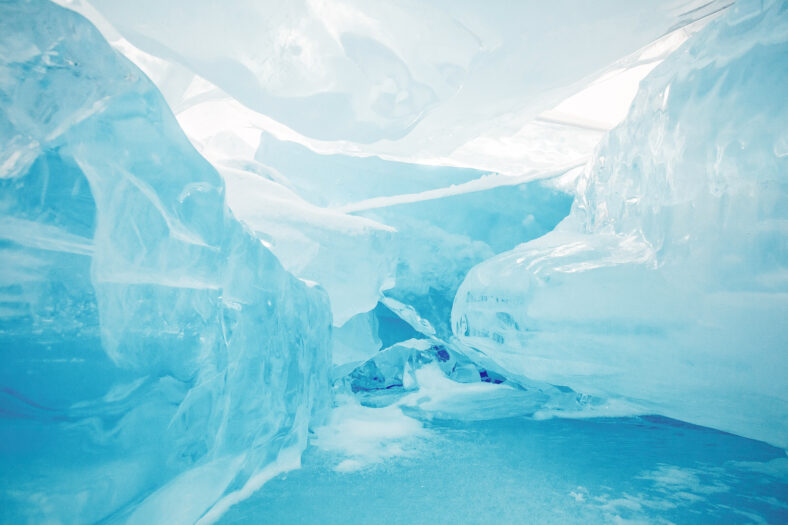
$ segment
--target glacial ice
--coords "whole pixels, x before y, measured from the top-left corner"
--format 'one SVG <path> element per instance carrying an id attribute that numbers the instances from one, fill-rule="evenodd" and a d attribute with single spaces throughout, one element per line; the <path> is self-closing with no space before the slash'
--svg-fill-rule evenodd
<path id="1" fill-rule="evenodd" d="M 769 517 L 785 516 L 784 481 L 757 489 L 730 459 L 774 460 L 784 450 L 663 418 L 568 422 L 566 418 L 659 414 L 786 446 L 786 263 L 785 107 L 786 2 L 704 0 L 488 5 L 440 0 L 418 3 L 345 0 L 274 2 L 55 0 L 91 20 L 39 0 L 0 2 L 0 341 L 6 365 L 0 371 L 0 521 L 210 523 L 278 474 L 316 455 L 334 472 L 296 474 L 298 498 L 251 499 L 230 520 L 345 520 L 347 499 L 333 496 L 316 509 L 284 509 L 282 501 L 306 503 L 327 479 L 343 487 L 361 469 L 364 487 L 386 486 L 384 506 L 398 505 L 398 517 L 474 513 L 470 487 L 501 500 L 483 515 L 493 523 L 524 510 L 512 501 L 527 488 L 544 514 L 587 522 L 652 518 L 656 508 L 681 521 L 689 501 L 704 512 L 699 479 L 737 476 L 736 495 L 718 502 L 751 508 L 771 497 Z M 411 455 L 431 481 L 425 487 L 395 479 Z M 601 457 L 638 480 L 609 492 Z M 644 449 L 621 455 L 606 438 L 618 433 Z M 400 508 L 399 498 L 429 499 L 433 514 Z M 541 481 L 565 474 L 595 481 L 589 488 Z M 744 457 L 710 451 L 736 441 Z M 684 447 L 718 466 L 692 466 Z M 678 466 L 660 464 L 665 438 Z M 559 484 L 562 496 L 597 508 L 554 503 Z M 529 460 L 515 473 L 506 463 Z M 650 500 L 660 490 L 676 497 Z M 635 486 L 652 492 L 626 495 Z"/>
<path id="2" fill-rule="evenodd" d="M 181 2 L 130 4 L 115 1 L 57 0 L 87 16 L 111 42 L 152 78 L 177 114 L 202 113 L 201 124 L 209 131 L 237 111 L 255 113 L 276 136 L 307 145 L 315 151 L 380 157 L 424 164 L 453 165 L 520 175 L 524 166 L 535 168 L 588 157 L 608 125 L 593 119 L 625 111 L 641 77 L 713 13 L 728 6 L 726 0 L 647 1 L 649 17 L 642 16 L 643 4 L 610 0 L 589 7 L 566 1 L 540 6 L 516 3 L 506 9 L 440 0 L 420 3 L 360 2 L 352 0 L 273 2 L 236 2 L 230 7 L 209 2 Z M 587 112 L 589 97 L 581 96 L 584 108 L 563 105 L 545 121 L 533 118 L 588 85 L 590 78 L 604 72 L 590 105 L 598 111 Z M 626 80 L 624 92 L 616 79 Z"/>
<path id="3" fill-rule="evenodd" d="M 573 211 L 553 232 L 475 266 L 462 283 L 452 309 L 452 327 L 459 340 L 482 351 L 507 370 L 589 394 L 627 399 L 646 413 L 656 413 L 788 447 L 788 390 L 784 387 L 788 371 L 786 318 L 788 314 L 786 236 L 787 186 L 785 89 L 788 84 L 788 5 L 772 1 L 762 13 L 758 2 L 736 4 L 655 69 L 643 82 L 626 121 L 607 136 L 579 184 Z"/>
<path id="4" fill-rule="evenodd" d="M 90 3 L 131 43 L 150 54 L 177 61 L 218 86 L 246 106 L 271 117 L 308 136 L 328 140 L 342 139 L 364 144 L 387 140 L 388 153 L 430 151 L 439 157 L 494 127 L 509 127 L 565 98 L 573 92 L 572 85 L 663 35 L 672 28 L 722 8 L 726 2 L 649 0 L 646 4 L 612 0 L 587 5 L 565 0 L 538 5 L 525 2 L 497 5 L 437 0 L 422 3 L 344 0 L 338 1 L 236 2 L 233 8 L 207 1 L 157 2 L 149 0 L 132 4 L 116 0 L 94 0 Z"/>
<path id="5" fill-rule="evenodd" d="M 0 257 L 2 261 L 0 336 L 4 364 L 0 372 L 2 522 L 94 522 L 104 519 L 128 522 L 192 523 L 284 468 L 292 467 L 305 445 L 309 418 L 320 415 L 328 402 L 330 314 L 326 293 L 288 274 L 273 254 L 235 220 L 224 204 L 224 184 L 218 173 L 190 145 L 158 91 L 140 71 L 108 46 L 96 29 L 80 16 L 46 1 L 0 3 Z"/>
<path id="6" fill-rule="evenodd" d="M 341 327 L 353 317 L 371 311 L 384 293 L 418 307 L 445 337 L 450 335 L 449 314 L 454 294 L 468 268 L 499 252 L 548 232 L 568 213 L 571 196 L 533 180 L 550 174 L 532 169 L 519 176 L 494 175 L 470 169 L 421 165 L 380 159 L 315 152 L 296 142 L 279 139 L 266 131 L 263 116 L 221 98 L 227 95 L 213 87 L 208 101 L 189 101 L 177 117 L 197 149 L 218 168 L 228 188 L 227 199 L 232 212 L 265 242 L 288 270 L 300 277 L 319 283 L 330 295 L 335 327 Z M 557 166 L 551 173 L 559 173 L 572 166 Z M 526 207 L 529 213 L 521 217 L 520 206 Z M 216 104 L 214 96 L 224 101 Z"/>
<path id="7" fill-rule="evenodd" d="M 113 9 L 97 4 L 101 14 L 83 1 L 63 2 L 89 15 L 113 45 L 135 61 L 158 84 L 190 139 L 202 154 L 218 168 L 228 188 L 228 203 L 234 214 L 261 238 L 288 270 L 305 279 L 319 283 L 330 295 L 335 327 L 342 327 L 354 316 L 369 313 L 383 293 L 414 305 L 445 337 L 449 335 L 449 309 L 460 280 L 471 266 L 503 250 L 546 232 L 567 213 L 570 197 L 525 182 L 561 171 L 584 156 L 602 132 L 579 127 L 532 121 L 518 137 L 543 157 L 541 161 L 516 167 L 515 177 L 489 176 L 480 171 L 425 166 L 365 156 L 381 144 L 365 145 L 345 141 L 323 142 L 308 138 L 239 103 L 220 88 L 191 71 L 184 62 L 168 54 L 149 55 L 122 38 L 102 15 L 112 17 Z M 651 68 L 663 53 L 681 39 L 689 26 L 684 26 L 680 35 L 674 32 L 653 45 L 631 58 L 639 64 L 631 69 Z M 349 355 L 346 345 L 339 344 L 335 357 Z M 578 113 L 576 108 L 559 106 L 565 120 L 567 112 Z M 521 218 L 519 206 L 526 206 L 530 213 Z M 509 158 L 497 167 L 512 164 Z M 224 13 L 230 19 L 238 14 Z"/>

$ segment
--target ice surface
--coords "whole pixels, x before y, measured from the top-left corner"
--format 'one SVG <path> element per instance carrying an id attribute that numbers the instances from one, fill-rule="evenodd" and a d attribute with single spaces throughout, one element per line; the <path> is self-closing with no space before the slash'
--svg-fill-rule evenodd
<path id="1" fill-rule="evenodd" d="M 217 136 L 230 121 L 247 123 L 242 134 L 251 143 L 260 129 L 318 152 L 357 156 L 374 155 L 424 164 L 462 166 L 516 175 L 535 169 L 587 159 L 603 134 L 626 111 L 642 77 L 727 3 L 690 0 L 651 3 L 650 17 L 642 17 L 638 5 L 612 0 L 590 7 L 558 4 L 547 6 L 510 5 L 509 10 L 481 8 L 470 3 L 421 2 L 416 9 L 408 2 L 289 2 L 287 6 L 257 2 L 218 6 L 205 2 L 189 2 L 187 10 L 210 14 L 208 18 L 176 16 L 184 7 L 147 5 L 144 18 L 125 4 L 113 1 L 57 0 L 87 16 L 114 46 L 138 65 L 157 84 L 189 136 Z M 414 79 L 440 94 L 397 139 L 371 142 L 363 137 L 398 127 L 414 103 L 403 83 L 402 62 Z M 371 73 L 346 44 L 346 35 L 370 42 L 368 58 L 379 62 L 380 68 Z M 389 88 L 400 84 L 393 104 L 402 110 L 395 115 L 374 100 L 394 97 Z M 461 66 L 450 90 L 440 86 L 456 61 Z M 283 67 L 258 79 L 242 70 L 259 71 Z M 271 98 L 271 88 L 283 81 L 284 92 Z M 312 84 L 319 92 L 299 95 Z M 271 103 L 264 108 L 254 102 L 262 98 Z M 326 122 L 312 116 L 330 114 L 332 118 Z M 224 37 L 227 27 L 232 27 L 233 38 Z M 572 99 L 553 107 L 557 102 L 574 93 Z M 428 33 L 413 30 L 428 24 Z M 599 78 L 590 87 L 588 74 Z M 352 132 L 360 135 L 352 139 L 341 138 Z M 336 139 L 320 140 L 327 133 Z M 336 100 L 350 100 L 350 107 Z M 606 27 L 618 20 L 613 31 Z M 558 65 L 563 60 L 573 68 Z M 466 47 L 469 34 L 474 42 Z"/>
<path id="2" fill-rule="evenodd" d="M 372 408 L 361 405 L 354 398 L 348 396 L 338 398 L 338 406 L 332 410 L 326 425 L 316 429 L 313 444 L 323 450 L 340 454 L 344 458 L 334 466 L 334 470 L 340 472 L 348 472 L 362 469 L 370 465 L 383 462 L 392 458 L 412 454 L 423 439 L 429 436 L 430 432 L 426 430 L 421 422 L 404 414 L 398 406 L 394 405 L 378 408 Z"/>
<path id="3" fill-rule="evenodd" d="M 211 137 L 198 146 L 218 167 L 228 186 L 228 203 L 236 216 L 258 233 L 289 271 L 324 286 L 331 299 L 335 326 L 343 327 L 352 317 L 369 313 L 383 296 L 401 302 L 426 320 L 441 337 L 448 337 L 451 302 L 464 274 L 474 265 L 499 252 L 548 232 L 569 212 L 571 196 L 533 180 L 534 173 L 518 177 L 496 175 L 460 168 L 423 166 L 380 159 L 318 154 L 302 146 L 262 134 L 260 146 L 253 155 L 229 148 L 228 136 L 238 137 L 240 127 L 228 129 L 222 144 Z M 337 354 L 334 361 L 342 364 L 344 358 Z M 342 356 L 352 354 L 340 349 Z"/>
<path id="4" fill-rule="evenodd" d="M 226 179 L 230 209 L 262 238 L 290 272 L 322 285 L 330 294 L 335 327 L 342 327 L 351 317 L 370 311 L 382 293 L 415 306 L 445 339 L 449 334 L 449 309 L 460 281 L 470 267 L 499 252 L 548 231 L 567 213 L 570 199 L 523 183 L 558 172 L 583 158 L 599 139 L 602 131 L 588 128 L 588 116 L 570 104 L 548 122 L 531 122 L 519 132 L 518 142 L 505 145 L 507 151 L 521 151 L 525 146 L 542 156 L 540 161 L 522 163 L 510 158 L 500 166 L 519 177 L 508 177 L 470 170 L 429 167 L 355 155 L 386 154 L 386 147 L 343 141 L 328 142 L 311 139 L 274 121 L 228 86 L 228 76 L 213 77 L 194 61 L 185 61 L 149 41 L 144 42 L 127 34 L 143 51 L 121 37 L 109 21 L 127 28 L 132 19 L 117 20 L 114 15 L 125 7 L 98 2 L 95 9 L 83 1 L 65 3 L 88 14 L 115 46 L 142 67 L 162 90 L 188 136 Z M 689 32 L 686 24 L 608 73 L 602 87 L 619 95 L 616 101 L 629 100 L 610 87 L 621 74 L 652 67 Z M 247 43 L 261 37 L 260 28 L 282 33 L 297 17 L 309 17 L 328 8 L 342 12 L 342 4 L 321 7 L 311 2 L 303 9 L 294 3 L 282 12 L 282 17 L 259 25 Z M 689 15 L 682 15 L 678 3 L 665 11 L 680 25 L 714 10 L 713 5 Z M 235 60 L 239 45 L 223 42 L 209 53 L 229 62 Z M 465 160 L 480 158 L 478 147 L 489 143 L 477 135 L 468 147 L 457 149 Z M 219 16 L 231 19 L 243 10 L 249 18 L 261 7 L 236 5 Z M 396 154 L 401 157 L 423 159 L 424 155 L 409 147 Z M 504 29 L 496 15 L 489 14 L 495 21 L 488 34 Z M 517 41 L 509 39 L 499 54 L 506 56 Z M 379 12 L 374 3 L 353 9 Z M 397 45 L 409 45 L 409 31 L 402 39 Z M 506 157 L 498 147 L 491 159 Z M 143 30 L 155 32 L 156 19 Z M 311 25 L 306 38 L 318 38 Z M 322 16 L 316 25 L 334 23 Z M 194 73 L 207 75 L 224 89 Z M 634 49 L 622 43 L 619 53 Z M 359 220 L 353 215 L 371 218 L 374 222 Z M 412 17 L 402 5 L 401 16 Z M 600 106 L 597 96 L 591 96 L 594 106 Z M 440 24 L 453 23 L 445 15 Z M 339 355 L 351 355 L 341 348 Z M 530 212 L 522 216 L 523 206 Z"/>
<path id="5" fill-rule="evenodd" d="M 375 307 L 382 291 L 392 286 L 395 266 L 395 248 L 391 242 L 396 229 L 375 221 L 312 205 L 287 188 L 257 173 L 225 166 L 219 166 L 227 189 L 227 203 L 235 216 L 252 230 L 278 258 L 284 267 L 298 276 L 321 285 L 329 295 L 335 326 L 342 326 L 352 317 Z"/>
<path id="6" fill-rule="evenodd" d="M 160 2 L 146 1 L 132 5 L 118 0 L 92 0 L 92 4 L 129 42 L 150 54 L 179 63 L 218 86 L 246 106 L 264 114 L 309 137 L 359 143 L 388 142 L 388 154 L 428 152 L 433 156 L 447 156 L 456 148 L 494 128 L 517 130 L 528 120 L 570 95 L 578 82 L 675 28 L 721 8 L 726 2 L 649 0 L 646 4 L 612 0 L 583 5 L 567 0 L 542 4 L 519 3 L 495 6 L 440 0 L 420 3 L 352 0 L 272 2 L 244 1 L 227 5 L 204 1 Z"/>
<path id="7" fill-rule="evenodd" d="M 524 416 L 542 419 L 558 416 L 575 418 L 630 415 L 638 412 L 637 408 L 622 402 L 578 393 L 570 389 L 514 375 L 502 369 L 486 357 L 454 341 L 447 343 L 435 337 L 427 339 L 415 338 L 399 342 L 380 351 L 365 361 L 353 367 L 349 365 L 335 368 L 334 391 L 338 399 L 345 399 L 352 395 L 362 406 L 382 408 L 398 407 L 409 416 L 423 421 L 438 420 L 474 421 Z"/>
<path id="8" fill-rule="evenodd" d="M 394 345 L 379 352 L 352 371 L 348 376 L 349 386 L 353 392 L 370 392 L 395 389 L 406 391 L 411 391 L 419 387 L 414 374 L 416 370 L 427 364 L 435 363 L 444 375 L 448 376 L 459 382 L 481 382 L 480 372 L 467 358 L 454 352 L 448 348 L 427 339 L 411 339 Z"/>
<path id="9" fill-rule="evenodd" d="M 316 153 L 294 142 L 280 140 L 264 132 L 255 136 L 260 145 L 255 150 L 244 142 L 245 119 L 229 123 L 226 128 L 202 131 L 181 113 L 180 120 L 201 152 L 219 169 L 228 187 L 228 204 L 235 215 L 265 240 L 287 269 L 324 287 L 330 295 L 335 326 L 341 327 L 352 317 L 372 310 L 383 293 L 418 307 L 444 336 L 450 333 L 448 322 L 451 302 L 462 278 L 471 266 L 505 249 L 548 232 L 567 214 L 572 197 L 531 180 L 547 175 L 543 172 L 530 172 L 517 178 L 452 167 L 433 167 L 366 157 Z M 205 114 L 194 122 L 212 121 Z M 237 110 L 254 122 L 254 115 Z M 567 166 L 552 172 L 561 173 Z"/>
<path id="10" fill-rule="evenodd" d="M 416 426 L 394 413 L 386 420 L 374 419 L 380 409 L 346 406 L 333 417 L 345 432 L 324 434 L 305 452 L 302 469 L 277 478 L 226 514 L 220 524 L 242 524 L 269 521 L 279 523 L 365 524 L 378 521 L 381 514 L 405 523 L 472 523 L 476 524 L 525 523 L 598 524 L 621 523 L 783 523 L 788 517 L 785 495 L 788 490 L 788 459 L 781 450 L 759 442 L 658 417 L 616 419 L 531 421 L 521 417 L 479 422 L 436 421 Z M 376 432 L 391 438 L 377 447 L 371 442 Z M 366 462 L 385 453 L 385 462 Z M 383 430 L 386 423 L 398 426 Z M 368 454 L 354 455 L 357 450 Z"/>
<path id="11" fill-rule="evenodd" d="M 192 148 L 158 91 L 141 72 L 109 47 L 95 28 L 80 16 L 49 3 L 36 0 L 0 4 L 0 256 L 2 263 L 0 334 L 4 365 L 1 372 L 2 521 L 82 523 L 100 521 L 194 523 L 218 501 L 219 507 L 283 469 L 292 467 L 305 443 L 310 416 L 326 407 L 331 316 L 325 292 L 288 274 L 273 254 L 235 220 L 224 204 L 224 184 L 217 171 Z"/>
<path id="12" fill-rule="evenodd" d="M 465 343 L 484 352 L 508 371 L 604 397 L 618 396 L 642 405 L 645 410 L 759 439 L 784 447 L 788 445 L 787 332 L 788 296 L 786 149 L 785 59 L 788 54 L 788 13 L 785 2 L 766 3 L 762 13 L 760 2 L 743 2 L 734 6 L 654 70 L 644 81 L 627 120 L 608 135 L 579 185 L 577 198 L 570 216 L 551 233 L 480 264 L 469 273 L 456 296 L 452 314 L 453 331 Z"/>
<path id="13" fill-rule="evenodd" d="M 785 465 L 757 463 L 781 453 L 768 445 L 660 419 L 595 422 L 535 420 L 660 413 L 786 446 L 786 233 L 784 104 L 786 31 L 784 2 L 741 2 L 701 33 L 728 2 L 699 0 L 489 5 L 440 0 L 256 2 L 60 0 L 98 26 L 44 3 L 18 1 L 0 6 L 0 340 L 7 365 L 0 373 L 0 521 L 212 522 L 281 472 L 298 468 L 310 423 L 315 446 L 330 468 L 297 485 L 296 510 L 270 504 L 245 515 L 251 520 L 348 521 L 346 494 L 326 496 L 321 512 L 309 515 L 309 493 L 324 483 L 378 487 L 375 509 L 399 507 L 391 516 L 478 516 L 482 522 L 519 521 L 523 492 L 540 516 L 590 521 L 683 519 L 692 512 L 727 519 L 740 510 L 753 520 L 784 516 L 784 494 L 754 481 L 782 477 Z M 684 444 L 717 466 L 695 466 L 680 453 Z M 717 456 L 707 450 L 734 441 L 746 453 Z M 663 458 L 658 445 L 680 433 L 690 435 Z M 625 123 L 595 145 L 626 115 L 639 81 L 650 72 Z M 625 455 L 614 444 L 617 431 L 632 440 Z M 413 458 L 423 463 L 415 473 L 399 466 Z M 580 465 L 550 460 L 580 456 Z M 430 499 L 429 511 L 409 502 Z"/>
<path id="14" fill-rule="evenodd" d="M 220 171 L 228 187 L 228 204 L 235 215 L 265 241 L 287 269 L 303 278 L 317 282 L 330 294 L 335 326 L 341 327 L 352 317 L 372 310 L 383 293 L 417 306 L 444 336 L 449 334 L 449 311 L 456 290 L 467 269 L 496 253 L 548 232 L 569 212 L 570 196 L 533 180 L 564 172 L 570 165 L 546 171 L 530 170 L 520 176 L 506 176 L 453 167 L 427 166 L 368 157 L 318 153 L 292 141 L 285 141 L 259 129 L 261 116 L 236 104 L 222 105 L 215 115 L 208 102 L 197 102 L 177 115 L 194 144 Z"/>

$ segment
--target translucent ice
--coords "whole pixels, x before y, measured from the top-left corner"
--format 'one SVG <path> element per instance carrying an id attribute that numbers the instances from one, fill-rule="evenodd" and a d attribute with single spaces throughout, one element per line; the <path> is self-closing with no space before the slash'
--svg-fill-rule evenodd
<path id="1" fill-rule="evenodd" d="M 476 266 L 468 275 L 456 296 L 452 315 L 453 331 L 462 341 L 482 351 L 510 371 L 591 394 L 621 397 L 641 405 L 641 409 L 763 440 L 784 447 L 788 444 L 788 392 L 784 386 L 788 370 L 788 331 L 787 182 L 785 88 L 788 84 L 788 4 L 779 2 L 743 2 L 704 29 L 646 78 L 625 122 L 609 134 L 580 184 L 572 214 L 549 234 Z"/>
<path id="2" fill-rule="evenodd" d="M 218 118 L 200 102 L 179 114 L 179 120 L 199 150 L 217 167 L 228 188 L 228 203 L 233 213 L 259 236 L 287 268 L 300 277 L 319 283 L 330 295 L 335 326 L 341 327 L 352 317 L 372 310 L 383 293 L 417 307 L 441 335 L 448 336 L 451 301 L 461 280 L 470 267 L 499 252 L 551 230 L 568 212 L 572 197 L 531 180 L 545 172 L 530 172 L 518 177 L 489 174 L 475 170 L 440 166 L 427 166 L 368 157 L 318 153 L 294 142 L 281 140 L 258 129 L 260 115 L 232 104 L 225 108 L 235 118 Z M 205 122 L 217 122 L 217 127 L 205 126 Z"/>
<path id="3" fill-rule="evenodd" d="M 252 159 L 235 164 L 248 166 L 245 174 L 236 168 L 226 169 L 228 158 L 235 153 L 209 139 L 201 144 L 227 181 L 229 206 L 240 219 L 250 225 L 264 239 L 270 242 L 271 248 L 289 270 L 326 288 L 331 300 L 335 325 L 341 327 L 353 316 L 370 312 L 383 295 L 405 306 L 398 308 L 387 302 L 388 310 L 400 312 L 408 322 L 428 323 L 427 335 L 450 336 L 449 322 L 451 303 L 464 275 L 472 266 L 497 253 L 550 231 L 569 212 L 571 196 L 531 179 L 532 174 L 516 177 L 488 174 L 475 170 L 438 166 L 424 166 L 369 157 L 318 154 L 302 146 L 261 133 L 260 144 Z M 343 350 L 333 357 L 337 360 L 351 354 Z M 283 206 L 285 199 L 298 205 Z M 250 171 L 252 163 L 261 173 Z"/>
<path id="4" fill-rule="evenodd" d="M 271 252 L 237 222 L 224 204 L 224 184 L 218 173 L 190 145 L 158 91 L 142 73 L 112 49 L 84 18 L 44 1 L 0 3 L 0 260 L 0 345 L 4 364 L 0 372 L 2 521 L 94 522 L 107 518 L 126 522 L 193 523 L 283 468 L 297 464 L 311 415 L 325 407 L 328 381 L 330 313 L 326 294 L 288 274 Z"/>
<path id="5" fill-rule="evenodd" d="M 447 343 L 436 338 L 422 339 L 414 338 L 399 342 L 379 352 L 354 368 L 336 367 L 335 372 L 344 369 L 348 373 L 334 380 L 334 391 L 339 400 L 353 394 L 356 402 L 368 407 L 382 407 L 397 406 L 405 413 L 418 419 L 477 420 L 524 416 L 542 419 L 556 415 L 568 416 L 611 415 L 632 414 L 632 407 L 619 401 L 577 393 L 566 387 L 561 387 L 510 374 L 484 356 L 454 341 Z"/>
<path id="6" fill-rule="evenodd" d="M 386 152 L 412 155 L 427 152 L 436 157 L 450 155 L 454 149 L 496 127 L 519 129 L 523 122 L 572 93 L 574 84 L 663 35 L 668 30 L 721 8 L 726 2 L 700 0 L 631 2 L 615 0 L 586 4 L 565 0 L 547 3 L 484 4 L 438 0 L 418 3 L 356 0 L 265 2 L 244 0 L 228 4 L 205 1 L 138 2 L 133 4 L 117 0 L 92 0 L 93 5 L 133 44 L 151 54 L 177 62 L 217 85 L 243 104 L 310 137 L 360 143 L 386 142 Z"/>
<path id="7" fill-rule="evenodd" d="M 83 18 L 39 0 L 0 2 L 0 341 L 0 522 L 209 522 L 278 473 L 298 466 L 311 422 L 315 447 L 338 458 L 331 466 L 344 473 L 410 453 L 433 439 L 442 448 L 465 445 L 438 437 L 441 424 L 495 419 L 488 429 L 519 427 L 526 417 L 662 414 L 787 446 L 786 271 L 785 57 L 788 38 L 785 1 L 668 0 L 483 4 L 441 0 L 168 1 L 56 0 L 90 19 L 115 50 Z M 691 472 L 656 465 L 643 477 L 693 499 Z M 436 470 L 472 476 L 491 467 L 485 459 L 453 468 L 474 456 L 446 450 L 453 458 Z M 539 436 L 570 444 L 561 431 L 607 426 L 541 422 L 558 433 Z M 637 84 L 651 70 L 625 123 L 606 135 L 626 114 Z M 594 491 L 573 486 L 561 497 L 592 500 Z M 639 505 L 635 499 L 606 500 L 598 491 L 603 508 Z M 640 513 L 602 510 L 593 515 L 639 519 Z M 640 429 L 646 447 L 668 434 Z M 608 441 L 591 431 L 594 447 L 610 451 Z M 514 434 L 499 442 L 509 453 L 516 450 Z M 499 476 L 486 476 L 493 492 L 500 488 Z M 654 70 L 693 33 L 692 41 Z"/>

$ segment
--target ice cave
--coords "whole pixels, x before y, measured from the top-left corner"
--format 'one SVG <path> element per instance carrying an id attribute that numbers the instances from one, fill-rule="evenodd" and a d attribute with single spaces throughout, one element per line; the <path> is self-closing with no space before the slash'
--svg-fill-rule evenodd
<path id="1" fill-rule="evenodd" d="M 0 0 L 0 524 L 652 524 L 788 524 L 788 0 L 227 0 Z"/>

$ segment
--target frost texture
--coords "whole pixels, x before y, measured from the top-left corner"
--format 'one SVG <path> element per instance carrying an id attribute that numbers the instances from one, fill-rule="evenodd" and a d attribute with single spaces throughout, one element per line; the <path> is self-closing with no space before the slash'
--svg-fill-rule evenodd
<path id="1" fill-rule="evenodd" d="M 788 300 L 788 257 L 786 249 L 788 209 L 785 87 L 788 83 L 788 5 L 775 1 L 763 13 L 759 2 L 737 4 L 668 59 L 645 80 L 626 121 L 608 135 L 581 184 L 571 215 L 551 233 L 476 266 L 465 279 L 452 308 L 453 331 L 462 341 L 482 351 L 510 371 L 591 394 L 622 397 L 637 404 L 642 412 L 657 413 L 788 447 L 788 393 L 785 389 Z"/>
<path id="2" fill-rule="evenodd" d="M 294 463 L 305 443 L 309 418 L 327 402 L 330 314 L 326 294 L 288 274 L 268 249 L 241 227 L 224 205 L 224 184 L 218 173 L 189 144 L 158 91 L 135 67 L 111 49 L 91 25 L 74 13 L 48 3 L 33 1 L 0 4 L 0 260 L 0 337 L 4 366 L 0 370 L 2 521 L 94 522 L 105 518 L 132 523 L 192 523 L 202 517 L 210 521 L 212 505 L 225 506 L 233 494 Z"/>

